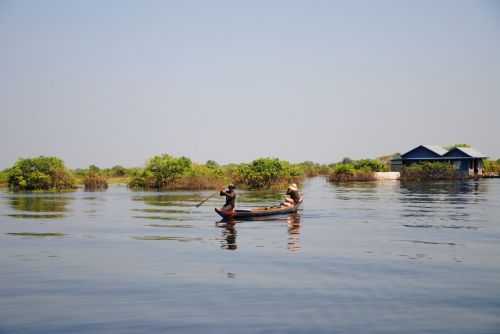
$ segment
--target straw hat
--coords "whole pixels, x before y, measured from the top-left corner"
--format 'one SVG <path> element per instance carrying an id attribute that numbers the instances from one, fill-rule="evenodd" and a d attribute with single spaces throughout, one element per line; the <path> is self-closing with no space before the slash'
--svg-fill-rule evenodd
<path id="1" fill-rule="evenodd" d="M 292 190 L 293 191 L 298 191 L 298 188 L 296 184 L 294 183 L 293 183 L 289 185 L 288 189 Z"/>
<path id="2" fill-rule="evenodd" d="M 235 189 L 235 185 L 231 183 L 231 184 L 228 185 L 228 189 Z"/>

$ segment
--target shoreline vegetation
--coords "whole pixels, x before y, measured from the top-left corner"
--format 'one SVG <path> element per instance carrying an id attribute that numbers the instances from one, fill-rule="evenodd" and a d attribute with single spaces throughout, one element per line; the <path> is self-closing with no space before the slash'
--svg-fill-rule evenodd
<path id="1" fill-rule="evenodd" d="M 102 168 L 92 165 L 87 168 L 80 168 L 73 170 L 67 168 L 62 160 L 56 157 L 46 157 L 42 156 L 33 158 L 19 159 L 12 167 L 0 172 L 0 186 L 8 187 L 12 191 L 70 191 L 82 186 L 85 191 L 102 191 L 107 189 L 110 184 L 123 184 L 134 190 L 158 191 L 169 190 L 219 190 L 229 183 L 235 183 L 238 188 L 255 190 L 266 189 L 285 189 L 289 183 L 302 183 L 305 178 L 320 175 L 328 175 L 331 167 L 308 161 L 295 164 L 276 158 L 260 158 L 248 163 L 220 165 L 211 159 L 204 164 L 196 163 L 185 157 L 176 157 L 166 154 L 151 157 L 143 168 L 128 168 L 118 165 L 111 168 Z"/>
<path id="2" fill-rule="evenodd" d="M 353 160 L 345 157 L 341 162 L 329 164 L 320 164 L 309 161 L 293 163 L 275 158 L 260 158 L 247 163 L 220 165 L 212 159 L 204 163 L 197 163 L 186 157 L 176 157 L 166 154 L 151 157 L 143 168 L 128 168 L 118 165 L 108 168 L 100 168 L 94 165 L 88 167 L 71 170 L 67 168 L 62 160 L 56 157 L 37 157 L 17 160 L 13 166 L 0 172 L 0 187 L 7 187 L 12 191 L 71 191 L 81 187 L 86 191 L 103 191 L 113 184 L 123 184 L 134 190 L 158 191 L 167 190 L 217 190 L 232 182 L 239 188 L 255 190 L 268 189 L 283 190 L 290 183 L 302 184 L 305 178 L 323 175 L 332 183 L 345 182 L 373 181 L 377 179 L 374 173 L 390 171 L 390 155 L 374 159 Z M 401 181 L 417 182 L 443 180 L 464 179 L 449 164 L 427 162 L 404 167 L 401 172 Z M 489 177 L 500 176 L 500 159 L 497 160 L 484 160 L 484 176 Z"/>
<path id="3" fill-rule="evenodd" d="M 432 181 L 443 180 L 456 180 L 465 179 L 465 177 L 455 169 L 453 167 L 451 164 L 443 162 L 421 162 L 408 166 L 404 166 L 401 171 L 401 175 L 400 177 L 401 181 L 412 182 Z"/>
<path id="4" fill-rule="evenodd" d="M 330 182 L 341 182 L 364 181 L 376 181 L 375 172 L 384 172 L 389 171 L 389 167 L 387 163 L 383 163 L 381 160 L 375 159 L 363 159 L 354 161 L 348 158 L 344 158 L 343 161 L 332 166 L 332 170 L 328 178 Z"/>

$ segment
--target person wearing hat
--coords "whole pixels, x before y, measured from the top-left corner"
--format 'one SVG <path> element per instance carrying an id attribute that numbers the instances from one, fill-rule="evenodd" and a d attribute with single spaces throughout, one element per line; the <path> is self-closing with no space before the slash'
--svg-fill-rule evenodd
<path id="1" fill-rule="evenodd" d="M 221 190 L 220 192 L 220 196 L 225 196 L 226 200 L 225 204 L 222 208 L 222 210 L 227 211 L 232 211 L 235 207 L 236 198 L 235 187 L 233 184 L 229 184 L 227 190 Z"/>
<path id="2" fill-rule="evenodd" d="M 293 206 L 298 204 L 301 200 L 301 196 L 295 183 L 293 183 L 289 185 L 289 186 L 286 193 L 287 197 L 285 199 L 284 203 L 282 203 L 282 205 L 289 206 Z"/>

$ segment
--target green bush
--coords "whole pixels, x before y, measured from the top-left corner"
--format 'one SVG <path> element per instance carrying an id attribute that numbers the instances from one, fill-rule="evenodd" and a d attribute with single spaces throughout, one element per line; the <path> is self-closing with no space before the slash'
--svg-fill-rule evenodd
<path id="1" fill-rule="evenodd" d="M 125 167 L 118 165 L 114 165 L 110 170 L 109 175 L 113 177 L 122 177 L 127 176 L 127 170 Z"/>
<path id="2" fill-rule="evenodd" d="M 206 167 L 214 169 L 219 169 L 220 167 L 220 166 L 216 161 L 212 160 L 208 160 L 205 164 Z"/>
<path id="3" fill-rule="evenodd" d="M 241 164 L 231 168 L 230 174 L 234 183 L 253 189 L 259 189 L 283 186 L 291 182 L 298 182 L 302 180 L 304 176 L 304 172 L 300 168 L 289 163 L 289 162 L 280 160 L 276 158 L 259 158 L 248 164 Z"/>
<path id="4" fill-rule="evenodd" d="M 462 178 L 462 176 L 451 164 L 444 162 L 422 162 L 403 167 L 401 171 L 401 181 L 415 181 L 438 180 L 449 180 Z"/>
<path id="5" fill-rule="evenodd" d="M 333 170 L 329 176 L 329 181 L 332 182 L 362 181 L 371 181 L 375 179 L 373 172 L 369 167 L 362 165 L 357 165 L 361 168 L 356 168 L 356 166 L 353 161 L 353 163 L 340 163 L 336 164 Z"/>
<path id="6" fill-rule="evenodd" d="M 75 179 L 69 170 L 65 167 L 64 163 L 61 159 L 54 157 L 47 157 L 41 156 L 36 158 L 20 159 L 15 163 L 13 167 L 9 169 L 8 176 L 8 184 L 10 189 L 15 191 L 30 190 L 65 190 L 75 188 Z"/>
<path id="7" fill-rule="evenodd" d="M 374 172 L 382 172 L 387 171 L 387 169 L 386 165 L 382 162 L 376 159 L 363 159 L 361 160 L 357 160 L 353 162 L 353 165 L 356 170 L 364 170 Z"/>
<path id="8" fill-rule="evenodd" d="M 352 160 L 348 158 L 344 158 L 343 161 L 348 161 L 346 162 L 338 163 L 330 166 L 331 171 L 329 175 L 329 181 L 334 182 L 361 181 L 371 181 L 375 180 L 374 172 L 379 172 L 386 171 L 387 169 L 386 165 L 382 162 L 376 159 L 370 159 Z"/>
<path id="9" fill-rule="evenodd" d="M 175 182 L 182 176 L 191 169 L 192 164 L 191 160 L 185 157 L 176 158 L 167 154 L 159 156 L 155 156 L 149 160 L 145 168 L 133 174 L 129 184 L 130 188 L 140 188 L 157 189 L 157 190 L 170 188 L 175 185 Z"/>
<path id="10" fill-rule="evenodd" d="M 184 175 L 176 181 L 176 183 L 170 188 L 179 189 L 199 190 L 206 189 L 219 189 L 223 187 L 228 181 L 222 169 L 219 167 L 214 166 L 210 164 L 201 165 L 199 164 L 192 164 L 190 169 L 184 173 Z"/>

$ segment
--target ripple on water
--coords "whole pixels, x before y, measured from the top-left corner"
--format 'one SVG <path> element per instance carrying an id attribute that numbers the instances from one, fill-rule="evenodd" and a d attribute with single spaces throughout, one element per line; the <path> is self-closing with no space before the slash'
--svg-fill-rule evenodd
<path id="1" fill-rule="evenodd" d="M 144 219 L 159 220 L 178 221 L 184 221 L 188 219 L 184 218 L 176 217 L 162 216 L 132 216 L 133 218 L 140 219 Z"/>
<path id="2" fill-rule="evenodd" d="M 131 209 L 131 211 L 141 212 L 148 213 L 168 213 L 185 214 L 189 214 L 190 212 L 191 211 L 176 209 L 165 209 L 149 208 L 145 208 L 143 209 Z"/>
<path id="3" fill-rule="evenodd" d="M 28 214 L 22 213 L 24 214 L 9 214 L 5 215 L 13 218 L 24 219 L 52 219 L 63 218 L 66 216 L 63 214 Z"/>
<path id="4" fill-rule="evenodd" d="M 6 235 L 16 236 L 27 237 L 62 237 L 66 235 L 67 234 L 56 232 L 47 232 L 43 233 L 31 232 L 8 232 L 10 233 L 6 233 Z"/>
<path id="5" fill-rule="evenodd" d="M 453 225 L 442 225 L 422 224 L 403 224 L 404 227 L 413 228 L 435 228 L 454 229 L 459 229 L 476 230 L 479 228 L 474 226 Z"/>
<path id="6" fill-rule="evenodd" d="M 141 201 L 148 205 L 155 206 L 170 206 L 189 207 L 193 206 L 203 199 L 201 195 L 197 193 L 182 193 L 180 194 L 170 194 L 148 195 L 135 196 L 131 199 L 134 201 Z"/>
<path id="7" fill-rule="evenodd" d="M 443 245 L 452 246 L 456 246 L 457 244 L 453 242 L 436 242 L 432 241 L 416 240 L 399 240 L 397 241 L 408 242 L 417 244 L 436 245 Z"/>
<path id="8" fill-rule="evenodd" d="M 183 224 L 148 224 L 144 226 L 146 226 L 150 227 L 167 228 L 193 228 L 193 225 Z"/>
<path id="9" fill-rule="evenodd" d="M 191 237 L 171 236 L 161 236 L 149 235 L 147 236 L 132 236 L 131 238 L 135 240 L 154 241 L 166 241 L 164 240 L 171 241 L 188 242 L 195 241 L 199 241 L 203 240 L 202 238 L 198 237 Z"/>

